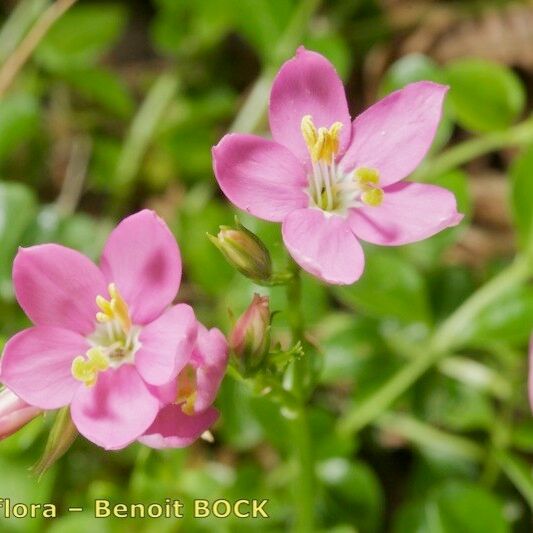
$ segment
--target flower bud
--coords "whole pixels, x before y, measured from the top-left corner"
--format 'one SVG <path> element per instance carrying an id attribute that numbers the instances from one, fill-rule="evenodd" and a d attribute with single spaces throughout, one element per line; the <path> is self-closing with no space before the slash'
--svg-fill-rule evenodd
<path id="1" fill-rule="evenodd" d="M 260 364 L 270 347 L 270 317 L 269 301 L 268 297 L 255 294 L 251 303 L 247 309 L 238 319 L 229 337 L 229 344 L 234 353 L 242 360 L 246 368 L 251 368 L 256 367 Z"/>
<path id="2" fill-rule="evenodd" d="M 29 405 L 8 389 L 6 388 L 0 392 L 0 441 L 16 432 L 41 413 L 41 409 Z"/>
<path id="3" fill-rule="evenodd" d="M 36 464 L 31 469 L 32 473 L 40 479 L 53 464 L 66 453 L 74 442 L 78 435 L 78 431 L 71 418 L 69 407 L 63 407 L 58 411 L 52 427 L 42 456 Z"/>
<path id="4" fill-rule="evenodd" d="M 268 250 L 264 244 L 257 236 L 239 223 L 236 229 L 226 226 L 221 226 L 217 237 L 207 235 L 222 253 L 228 262 L 240 272 L 247 277 L 257 281 L 267 281 L 271 278 L 272 272 L 272 267 L 270 255 Z"/>

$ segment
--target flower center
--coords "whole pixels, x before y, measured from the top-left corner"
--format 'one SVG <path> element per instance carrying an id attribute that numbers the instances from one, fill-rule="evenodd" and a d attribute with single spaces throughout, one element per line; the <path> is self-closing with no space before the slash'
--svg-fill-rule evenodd
<path id="1" fill-rule="evenodd" d="M 96 302 L 100 310 L 96 315 L 96 326 L 94 332 L 87 338 L 92 347 L 84 355 L 79 355 L 73 360 L 71 369 L 73 377 L 89 387 L 95 385 L 99 373 L 105 371 L 109 368 L 117 368 L 126 363 L 133 364 L 135 354 L 140 347 L 139 337 L 141 328 L 132 324 L 128 306 L 113 282 L 108 287 L 110 299 L 106 300 L 103 296 L 97 295 Z"/>
<path id="2" fill-rule="evenodd" d="M 188 365 L 179 373 L 177 380 L 177 393 L 175 403 L 180 404 L 183 412 L 188 415 L 193 415 L 197 393 L 197 382 L 196 371 L 192 365 Z"/>
<path id="3" fill-rule="evenodd" d="M 338 122 L 333 123 L 329 128 L 322 127 L 316 128 L 310 115 L 305 115 L 301 122 L 301 131 L 307 146 L 312 162 L 312 168 L 309 178 L 309 184 L 308 193 L 310 197 L 311 205 L 327 212 L 334 212 L 345 215 L 350 208 L 361 207 L 365 205 L 374 207 L 380 205 L 383 200 L 383 190 L 379 186 L 379 174 L 376 169 L 360 167 L 348 173 L 337 167 L 336 160 L 340 146 L 339 139 L 342 123 Z"/>

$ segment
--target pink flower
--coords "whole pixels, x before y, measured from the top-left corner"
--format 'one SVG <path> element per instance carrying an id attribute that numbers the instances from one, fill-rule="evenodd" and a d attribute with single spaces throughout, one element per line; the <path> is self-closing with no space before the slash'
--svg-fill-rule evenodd
<path id="1" fill-rule="evenodd" d="M 192 307 L 182 304 L 170 306 L 179 288 L 181 276 L 181 257 L 175 239 L 163 221 L 153 212 L 144 210 L 123 220 L 111 234 L 105 246 L 99 268 L 83 255 L 71 249 L 53 244 L 40 245 L 20 250 L 14 262 L 13 279 L 17 300 L 34 325 L 11 338 L 6 345 L 0 368 L 0 380 L 29 405 L 42 409 L 56 409 L 70 404 L 72 419 L 82 435 L 106 449 L 119 449 L 136 440 L 154 421 L 160 409 L 160 400 L 154 389 L 175 379 L 192 357 L 197 330 L 197 324 Z"/>
<path id="2" fill-rule="evenodd" d="M 215 328 L 208 330 L 198 322 L 198 333 L 197 340 L 190 362 L 179 374 L 175 380 L 157 390 L 162 406 L 155 421 L 139 439 L 141 443 L 154 448 L 181 448 L 189 445 L 204 433 L 218 418 L 218 412 L 212 405 L 225 372 L 228 360 L 228 348 L 226 340 L 220 331 Z"/>
<path id="3" fill-rule="evenodd" d="M 41 409 L 29 405 L 8 389 L 5 389 L 0 392 L 0 441 L 16 432 L 37 416 L 42 413 Z"/>
<path id="4" fill-rule="evenodd" d="M 229 134 L 213 149 L 214 171 L 222 191 L 236 206 L 263 219 L 282 223 L 282 235 L 290 254 L 301 267 L 328 283 L 351 284 L 360 277 L 364 268 L 364 257 L 358 238 L 371 243 L 391 246 L 419 241 L 458 223 L 463 216 L 457 213 L 454 195 L 441 187 L 401 181 L 417 167 L 430 147 L 440 120 L 442 104 L 447 87 L 430 82 L 413 83 L 381 100 L 351 122 L 343 86 L 332 65 L 322 56 L 300 47 L 295 57 L 282 66 L 273 84 L 270 99 L 269 118 L 273 141 L 251 135 Z"/>

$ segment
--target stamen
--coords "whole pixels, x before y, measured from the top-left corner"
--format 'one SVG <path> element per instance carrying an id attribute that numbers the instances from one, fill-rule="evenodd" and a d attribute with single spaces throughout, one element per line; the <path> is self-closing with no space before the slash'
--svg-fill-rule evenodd
<path id="1" fill-rule="evenodd" d="M 339 148 L 339 141 L 340 131 L 343 125 L 339 122 L 336 122 L 330 126 L 330 128 L 321 127 L 317 130 L 310 115 L 306 115 L 302 118 L 301 125 L 301 131 L 305 141 L 313 162 L 322 161 L 331 164 L 334 160 Z"/>
<path id="2" fill-rule="evenodd" d="M 355 170 L 354 175 L 354 180 L 357 186 L 361 191 L 361 196 L 360 198 L 363 203 L 369 206 L 374 207 L 381 205 L 384 195 L 383 189 L 377 186 L 380 180 L 378 170 L 371 168 L 362 167 Z"/>
<path id="3" fill-rule="evenodd" d="M 361 201 L 367 205 L 374 207 L 381 205 L 384 195 L 384 191 L 380 188 L 374 188 L 370 190 L 365 192 L 361 196 Z"/>
<path id="4" fill-rule="evenodd" d="M 186 414 L 192 416 L 195 410 L 195 405 L 197 394 L 196 372 L 192 366 L 187 365 L 178 376 L 177 381 L 177 393 L 175 402 L 182 405 L 182 411 Z"/>
<path id="5" fill-rule="evenodd" d="M 372 168 L 361 167 L 355 170 L 354 174 L 354 178 L 360 185 L 377 184 L 379 183 L 379 175 L 378 171 Z"/>
<path id="6" fill-rule="evenodd" d="M 99 295 L 97 296 L 96 301 L 97 306 L 102 310 L 96 314 L 97 321 L 102 323 L 111 321 L 117 319 L 124 333 L 128 333 L 132 325 L 128 307 L 126 303 L 114 283 L 110 283 L 108 287 L 108 292 L 111 297 L 110 301 Z"/>
<path id="7" fill-rule="evenodd" d="M 361 207 L 365 205 L 375 207 L 382 204 L 384 195 L 383 189 L 379 187 L 380 177 L 378 172 L 375 168 L 360 167 L 353 172 L 345 173 L 342 168 L 342 161 L 338 169 L 336 160 L 340 147 L 340 134 L 343 125 L 340 121 L 333 123 L 329 128 L 323 127 L 318 128 L 314 125 L 311 115 L 305 115 L 301 121 L 301 131 L 311 158 L 312 166 L 309 176 L 309 191 L 312 205 L 324 211 L 345 214 L 348 209 Z"/>
<path id="8" fill-rule="evenodd" d="M 82 356 L 78 356 L 72 361 L 71 371 L 74 378 L 84 383 L 87 387 L 91 387 L 95 385 L 97 380 L 97 376 L 99 372 L 103 372 L 109 368 L 109 361 L 101 351 L 99 348 L 91 348 L 86 352 L 87 360 Z"/>
<path id="9" fill-rule="evenodd" d="M 305 141 L 308 147 L 312 146 L 316 143 L 317 137 L 317 131 L 312 121 L 312 117 L 310 115 L 306 115 L 302 118 L 301 125 L 301 131 Z"/>

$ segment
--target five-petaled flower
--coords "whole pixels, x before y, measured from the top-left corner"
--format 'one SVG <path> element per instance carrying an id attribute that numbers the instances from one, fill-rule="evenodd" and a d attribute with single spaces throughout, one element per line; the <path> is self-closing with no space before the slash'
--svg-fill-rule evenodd
<path id="1" fill-rule="evenodd" d="M 168 433 L 185 434 L 191 442 L 217 418 L 217 411 L 210 407 L 214 394 L 209 395 L 209 404 L 200 394 L 200 378 L 188 385 L 186 401 L 180 399 L 181 390 L 175 383 L 191 364 L 209 371 L 214 363 L 197 355 L 198 351 L 212 353 L 213 349 L 205 337 L 204 328 L 197 322 L 192 308 L 185 304 L 171 305 L 180 285 L 181 275 L 181 257 L 176 241 L 165 223 L 153 212 L 144 210 L 123 220 L 108 238 L 99 267 L 77 251 L 54 244 L 44 244 L 20 250 L 13 264 L 13 279 L 17 300 L 34 325 L 11 338 L 6 345 L 0 368 L 0 380 L 27 404 L 45 410 L 55 409 L 70 405 L 72 420 L 82 435 L 106 449 L 119 449 L 138 439 L 163 416 L 167 405 L 175 406 L 184 416 L 173 421 L 183 427 L 166 428 Z M 226 343 L 218 330 L 212 330 L 217 344 L 215 377 L 209 375 L 215 393 L 226 363 Z M 171 383 L 175 395 L 163 394 L 162 389 Z"/>
<path id="2" fill-rule="evenodd" d="M 295 57 L 282 66 L 274 82 L 270 96 L 269 119 L 273 141 L 251 135 L 227 134 L 213 150 L 214 171 L 221 189 L 236 206 L 264 220 L 282 222 L 282 236 L 289 252 L 301 267 L 328 283 L 351 284 L 360 277 L 364 268 L 364 254 L 357 238 L 379 245 L 401 245 L 421 240 L 459 222 L 462 217 L 457 211 L 454 195 L 441 187 L 403 181 L 419 164 L 430 147 L 440 120 L 443 100 L 448 87 L 430 82 L 413 83 L 389 95 L 368 109 L 351 122 L 343 86 L 332 65 L 320 54 L 300 48 Z"/>

